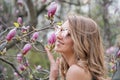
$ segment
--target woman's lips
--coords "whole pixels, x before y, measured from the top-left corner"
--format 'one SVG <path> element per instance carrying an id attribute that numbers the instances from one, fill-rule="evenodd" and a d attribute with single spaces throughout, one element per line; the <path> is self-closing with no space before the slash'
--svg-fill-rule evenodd
<path id="1" fill-rule="evenodd" d="M 64 45 L 64 43 L 60 41 L 56 41 L 56 45 L 61 45 L 59 44 Z"/>

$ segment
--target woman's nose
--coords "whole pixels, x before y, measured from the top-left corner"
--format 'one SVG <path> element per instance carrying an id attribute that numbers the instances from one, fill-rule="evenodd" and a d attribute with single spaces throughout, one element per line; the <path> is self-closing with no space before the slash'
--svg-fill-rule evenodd
<path id="1" fill-rule="evenodd" d="M 63 39 L 62 34 L 61 36 L 61 32 L 60 32 L 56 34 L 56 38 L 60 40 Z"/>

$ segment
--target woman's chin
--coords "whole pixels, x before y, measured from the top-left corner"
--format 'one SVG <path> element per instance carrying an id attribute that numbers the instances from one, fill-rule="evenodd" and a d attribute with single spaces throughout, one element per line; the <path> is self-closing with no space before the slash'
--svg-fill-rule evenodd
<path id="1" fill-rule="evenodd" d="M 54 48 L 55 51 L 59 53 L 62 53 L 64 51 L 60 50 L 62 49 Z"/>
<path id="2" fill-rule="evenodd" d="M 54 50 L 57 52 L 62 52 L 60 50 L 56 49 Z"/>

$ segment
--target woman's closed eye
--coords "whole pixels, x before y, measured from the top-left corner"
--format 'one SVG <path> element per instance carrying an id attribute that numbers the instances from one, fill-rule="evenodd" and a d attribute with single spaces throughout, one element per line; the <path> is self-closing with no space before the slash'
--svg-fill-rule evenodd
<path id="1" fill-rule="evenodd" d="M 62 35 L 64 38 L 68 37 L 72 36 L 71 35 L 68 29 L 67 29 L 63 31 L 62 34 Z"/>
<path id="2" fill-rule="evenodd" d="M 60 26 L 55 26 L 55 34 L 58 34 L 60 32 L 63 38 L 64 36 L 64 38 L 70 36 L 71 36 L 70 33 L 69 29 L 65 28 L 63 28 Z"/>

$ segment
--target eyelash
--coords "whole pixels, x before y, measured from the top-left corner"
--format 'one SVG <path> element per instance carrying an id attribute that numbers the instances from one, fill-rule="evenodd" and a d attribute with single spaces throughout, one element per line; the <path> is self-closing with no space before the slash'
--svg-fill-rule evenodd
<path id="1" fill-rule="evenodd" d="M 68 31 L 68 34 L 67 32 L 66 37 L 72 36 L 71 35 L 68 29 L 64 28 L 61 28 L 57 26 L 56 25 L 55 30 L 56 32 L 60 32 L 65 33 L 63 32 Z"/>

